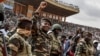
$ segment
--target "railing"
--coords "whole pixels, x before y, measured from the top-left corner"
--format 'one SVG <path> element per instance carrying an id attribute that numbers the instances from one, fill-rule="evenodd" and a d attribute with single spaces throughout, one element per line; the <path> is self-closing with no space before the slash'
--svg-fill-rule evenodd
<path id="1" fill-rule="evenodd" d="M 79 10 L 78 6 L 72 5 L 74 4 L 69 4 L 59 0 L 49 0 L 56 3 L 65 7 L 74 9 L 79 11 Z"/>

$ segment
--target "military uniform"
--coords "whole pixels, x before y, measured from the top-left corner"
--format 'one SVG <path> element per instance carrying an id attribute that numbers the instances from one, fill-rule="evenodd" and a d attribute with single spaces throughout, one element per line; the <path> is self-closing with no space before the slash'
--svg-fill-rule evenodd
<path id="1" fill-rule="evenodd" d="M 31 49 L 31 48 L 30 44 L 23 38 L 26 37 L 18 33 L 16 33 L 13 35 L 12 36 L 9 40 L 9 44 L 7 45 L 11 48 L 10 49 L 17 52 L 17 56 L 32 56 Z"/>
<path id="2" fill-rule="evenodd" d="M 3 40 L 1 35 L 0 38 L 0 56 L 3 56 L 4 52 L 3 54 Z M 0 33 L 2 33 L 1 31 Z"/>
<path id="3" fill-rule="evenodd" d="M 52 54 L 56 54 L 57 55 L 62 54 L 60 53 L 61 51 L 61 43 L 58 37 L 55 37 L 54 33 L 52 32 L 51 32 L 48 34 L 52 37 L 51 44 L 51 52 L 50 50 L 51 55 L 49 56 L 52 56 Z"/>
<path id="4" fill-rule="evenodd" d="M 51 47 L 50 42 L 50 36 L 42 31 L 43 30 L 37 29 L 34 29 L 37 31 L 35 32 L 36 34 L 32 36 L 29 40 L 30 45 L 31 43 L 32 48 L 32 52 L 33 56 L 50 56 L 50 45 Z M 41 26 L 39 24 L 37 27 L 37 23 L 40 24 L 41 18 L 42 17 L 40 17 L 38 12 L 34 12 L 33 15 L 32 20 L 34 27 L 35 28 L 35 27 L 38 28 Z"/>
<path id="5" fill-rule="evenodd" d="M 75 55 L 76 56 L 94 56 L 94 47 L 90 44 L 86 44 L 86 42 L 82 42 L 78 43 L 76 48 Z"/>
<path id="6" fill-rule="evenodd" d="M 0 39 L 0 56 L 3 56 L 2 49 L 1 37 Z"/>
<path id="7" fill-rule="evenodd" d="M 40 30 L 39 30 L 37 35 L 36 36 L 32 36 L 32 42 L 34 42 L 30 45 L 32 45 L 33 52 L 33 56 L 49 56 L 50 54 L 50 37 L 46 34 Z"/>

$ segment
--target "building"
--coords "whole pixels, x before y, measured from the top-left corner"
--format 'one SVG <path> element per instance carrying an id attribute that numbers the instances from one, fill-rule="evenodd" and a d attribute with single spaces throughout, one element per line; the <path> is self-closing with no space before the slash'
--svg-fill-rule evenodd
<path id="1" fill-rule="evenodd" d="M 4 3 L 3 6 L 4 4 L 4 8 L 9 9 L 13 9 L 14 5 L 14 0 L 6 0 L 2 3 Z"/>
<path id="2" fill-rule="evenodd" d="M 20 14 L 22 14 L 28 17 L 32 17 L 32 14 L 36 9 L 39 5 L 41 1 L 46 1 L 48 4 L 48 6 L 42 11 L 40 15 L 44 17 L 50 18 L 58 21 L 66 21 L 66 17 L 69 16 L 73 15 L 74 14 L 79 13 L 79 8 L 78 7 L 71 4 L 68 4 L 61 1 L 55 0 L 15 0 L 14 7 L 14 12 L 19 15 Z"/>

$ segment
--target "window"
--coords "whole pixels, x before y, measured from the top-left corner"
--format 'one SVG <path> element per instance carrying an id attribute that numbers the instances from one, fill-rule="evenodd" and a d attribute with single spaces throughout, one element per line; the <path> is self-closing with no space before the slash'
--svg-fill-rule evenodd
<path id="1" fill-rule="evenodd" d="M 43 13 L 43 16 L 46 17 L 46 13 Z"/>
<path id="2" fill-rule="evenodd" d="M 58 20 L 58 16 L 56 14 L 56 20 Z"/>
<path id="3" fill-rule="evenodd" d="M 52 14 L 49 14 L 49 18 L 52 18 Z"/>
<path id="4" fill-rule="evenodd" d="M 53 19 L 56 19 L 56 17 L 57 16 L 53 15 Z"/>

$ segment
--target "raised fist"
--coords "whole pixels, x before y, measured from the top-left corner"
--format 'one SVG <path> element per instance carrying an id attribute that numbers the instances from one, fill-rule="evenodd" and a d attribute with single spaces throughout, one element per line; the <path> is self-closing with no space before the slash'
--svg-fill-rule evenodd
<path id="1" fill-rule="evenodd" d="M 40 12 L 47 6 L 47 2 L 43 1 L 42 1 L 39 6 L 35 12 Z"/>
<path id="2" fill-rule="evenodd" d="M 47 2 L 43 1 L 42 1 L 39 6 L 42 10 L 43 9 L 47 6 Z"/>

